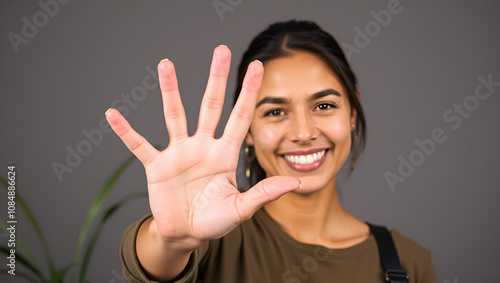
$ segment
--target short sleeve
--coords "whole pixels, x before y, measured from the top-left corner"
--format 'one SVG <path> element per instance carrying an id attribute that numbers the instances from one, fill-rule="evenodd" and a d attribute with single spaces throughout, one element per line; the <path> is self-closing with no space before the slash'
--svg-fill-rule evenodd
<path id="1" fill-rule="evenodd" d="M 395 243 L 396 247 L 403 269 L 409 273 L 410 278 L 410 282 L 421 283 L 436 283 L 437 279 L 435 273 L 432 263 L 431 254 L 429 251 L 410 239 L 401 234 L 397 230 L 393 229 L 391 233 Z"/>
<path id="2" fill-rule="evenodd" d="M 152 216 L 150 213 L 141 219 L 135 222 L 126 229 L 123 236 L 120 248 L 120 255 L 125 279 L 132 283 L 157 283 L 159 282 L 148 279 L 143 270 L 139 262 L 136 251 L 136 240 L 139 229 L 143 222 Z M 172 282 L 179 283 L 195 283 L 197 279 L 198 267 L 200 261 L 202 257 L 206 252 L 208 248 L 208 242 L 192 253 L 188 263 L 180 278 Z"/>
<path id="3" fill-rule="evenodd" d="M 426 259 L 425 264 L 420 273 L 418 278 L 416 278 L 418 283 L 432 283 L 437 282 L 437 280 L 431 258 L 430 252 L 427 252 L 428 255 Z"/>

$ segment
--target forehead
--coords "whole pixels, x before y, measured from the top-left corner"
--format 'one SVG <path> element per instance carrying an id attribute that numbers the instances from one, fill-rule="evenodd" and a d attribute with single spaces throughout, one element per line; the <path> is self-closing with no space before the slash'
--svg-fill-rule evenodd
<path id="1" fill-rule="evenodd" d="M 259 92 L 259 98 L 267 96 L 281 96 L 293 98 L 299 96 L 307 96 L 322 90 L 330 88 L 338 91 L 345 98 L 345 93 L 344 88 L 341 83 L 336 74 L 329 68 L 325 62 L 312 53 L 304 52 L 298 52 L 290 57 L 284 57 L 275 59 L 268 61 L 264 64 L 264 74 L 261 88 Z"/>

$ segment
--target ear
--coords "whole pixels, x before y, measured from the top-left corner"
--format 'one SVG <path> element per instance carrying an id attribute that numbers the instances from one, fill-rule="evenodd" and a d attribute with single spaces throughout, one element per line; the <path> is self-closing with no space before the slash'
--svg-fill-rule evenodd
<path id="1" fill-rule="evenodd" d="M 356 109 L 352 108 L 351 113 L 350 124 L 351 122 L 351 131 L 356 126 L 356 122 L 357 114 Z M 359 89 L 356 90 L 356 95 L 359 102 L 360 94 Z"/>
<path id="2" fill-rule="evenodd" d="M 245 140 L 246 144 L 250 146 L 254 146 L 254 139 L 252 134 L 249 130 L 248 133 L 246 135 Z"/>

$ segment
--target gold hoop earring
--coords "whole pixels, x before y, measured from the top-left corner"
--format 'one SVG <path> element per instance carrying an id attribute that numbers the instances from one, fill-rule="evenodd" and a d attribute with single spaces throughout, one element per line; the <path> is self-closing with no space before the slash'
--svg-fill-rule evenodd
<path id="1" fill-rule="evenodd" d="M 246 164 L 246 178 L 249 179 L 250 179 L 251 174 L 251 170 L 252 164 L 256 157 L 256 156 L 252 146 L 246 145 L 245 148 L 245 155 L 247 163 Z"/>

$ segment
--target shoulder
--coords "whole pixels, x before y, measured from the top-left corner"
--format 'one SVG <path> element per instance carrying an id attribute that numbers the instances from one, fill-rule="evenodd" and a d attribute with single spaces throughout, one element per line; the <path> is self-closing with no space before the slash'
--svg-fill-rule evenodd
<path id="1" fill-rule="evenodd" d="M 426 259 L 430 259 L 430 252 L 414 241 L 402 234 L 396 229 L 392 229 L 390 232 L 396 246 L 398 253 L 405 255 L 412 255 L 412 257 L 417 258 Z"/>
<path id="2" fill-rule="evenodd" d="M 410 276 L 416 279 L 414 282 L 436 282 L 434 269 L 432 263 L 430 251 L 426 249 L 411 239 L 405 236 L 393 228 L 390 232 L 395 244 L 403 269 L 407 270 L 410 274 Z"/>

